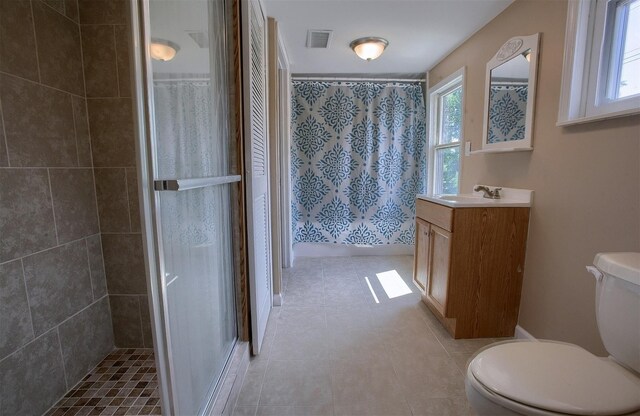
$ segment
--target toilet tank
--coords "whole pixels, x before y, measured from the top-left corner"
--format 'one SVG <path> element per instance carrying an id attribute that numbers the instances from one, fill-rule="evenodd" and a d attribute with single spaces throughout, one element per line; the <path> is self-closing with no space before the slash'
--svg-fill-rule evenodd
<path id="1" fill-rule="evenodd" d="M 594 265 L 599 270 L 594 270 L 597 279 L 596 294 L 596 311 L 598 328 L 605 347 L 611 356 L 618 362 L 640 374 L 640 253 L 628 253 L 600 253 L 595 256 Z"/>

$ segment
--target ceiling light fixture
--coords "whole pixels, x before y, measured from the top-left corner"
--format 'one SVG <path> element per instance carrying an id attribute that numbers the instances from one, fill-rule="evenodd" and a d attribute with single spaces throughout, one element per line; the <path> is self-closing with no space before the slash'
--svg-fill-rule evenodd
<path id="1" fill-rule="evenodd" d="M 168 61 L 173 60 L 180 48 L 178 45 L 170 41 L 161 39 L 157 39 L 153 38 L 151 42 L 149 49 L 150 54 L 151 58 L 161 61 Z"/>
<path id="2" fill-rule="evenodd" d="M 363 37 L 365 38 L 360 38 L 353 41 L 350 44 L 351 49 L 362 59 L 368 61 L 374 60 L 380 56 L 388 45 L 389 43 L 387 40 L 379 37 Z"/>

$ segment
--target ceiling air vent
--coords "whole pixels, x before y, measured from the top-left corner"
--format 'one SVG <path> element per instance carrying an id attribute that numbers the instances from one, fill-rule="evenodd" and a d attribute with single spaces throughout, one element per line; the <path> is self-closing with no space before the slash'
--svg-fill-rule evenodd
<path id="1" fill-rule="evenodd" d="M 203 31 L 187 31 L 187 33 L 194 41 L 200 48 L 208 48 L 209 46 L 209 40 L 208 33 Z"/>
<path id="2" fill-rule="evenodd" d="M 328 48 L 332 35 L 332 30 L 308 30 L 307 35 L 306 48 Z"/>

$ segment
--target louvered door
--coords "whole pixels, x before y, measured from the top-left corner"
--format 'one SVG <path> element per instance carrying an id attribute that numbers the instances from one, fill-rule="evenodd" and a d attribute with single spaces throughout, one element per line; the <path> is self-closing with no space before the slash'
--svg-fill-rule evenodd
<path id="1" fill-rule="evenodd" d="M 259 354 L 272 304 L 272 284 L 270 211 L 270 200 L 268 174 L 268 160 L 267 119 L 266 106 L 267 100 L 266 35 L 265 16 L 260 2 L 255 0 L 244 0 L 242 4 L 243 44 L 243 74 L 245 131 L 244 129 L 247 205 L 247 223 L 252 332 L 252 348 L 255 355 Z"/>

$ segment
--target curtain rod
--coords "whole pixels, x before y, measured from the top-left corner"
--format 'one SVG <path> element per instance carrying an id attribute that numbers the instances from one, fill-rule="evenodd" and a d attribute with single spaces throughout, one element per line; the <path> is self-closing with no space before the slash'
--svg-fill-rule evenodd
<path id="1" fill-rule="evenodd" d="M 378 82 L 426 82 L 426 79 L 405 79 L 399 78 L 395 79 L 387 78 L 356 78 L 334 77 L 296 77 L 291 77 L 292 81 L 332 81 L 355 82 L 361 81 Z"/>

